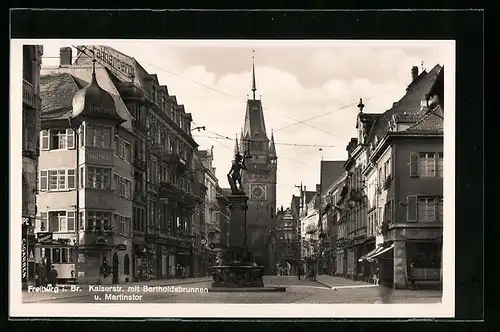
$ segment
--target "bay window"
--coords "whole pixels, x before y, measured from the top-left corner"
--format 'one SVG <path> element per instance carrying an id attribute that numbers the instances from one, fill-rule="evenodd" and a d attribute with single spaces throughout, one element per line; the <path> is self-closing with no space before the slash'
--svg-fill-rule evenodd
<path id="1" fill-rule="evenodd" d="M 111 188 L 111 168 L 92 167 L 88 166 L 86 170 L 87 174 L 86 179 L 85 188 L 98 189 L 105 190 Z"/>

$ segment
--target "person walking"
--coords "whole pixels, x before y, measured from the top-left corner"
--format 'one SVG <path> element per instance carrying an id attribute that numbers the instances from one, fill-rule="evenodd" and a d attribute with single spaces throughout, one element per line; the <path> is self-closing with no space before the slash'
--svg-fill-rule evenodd
<path id="1" fill-rule="evenodd" d="M 49 274 L 49 283 L 53 286 L 51 287 L 56 287 L 57 284 L 58 274 L 57 270 L 55 269 L 53 265 L 52 264 Z"/>
<path id="2" fill-rule="evenodd" d="M 379 259 L 379 283 L 378 285 L 379 289 L 379 293 L 382 303 L 390 303 L 391 301 L 393 289 L 392 280 L 392 270 L 390 267 L 391 262 L 387 259 Z"/>
<path id="3" fill-rule="evenodd" d="M 297 272 L 299 282 L 300 280 L 302 269 L 301 267 L 298 267 Z"/>

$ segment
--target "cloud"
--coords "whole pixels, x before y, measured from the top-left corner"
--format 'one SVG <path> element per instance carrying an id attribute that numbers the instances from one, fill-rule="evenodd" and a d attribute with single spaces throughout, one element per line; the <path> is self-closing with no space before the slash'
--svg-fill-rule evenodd
<path id="1" fill-rule="evenodd" d="M 403 45 L 399 47 L 302 47 L 256 46 L 246 42 L 245 47 L 173 46 L 166 42 L 152 44 L 148 47 L 130 41 L 117 43 L 109 41 L 108 45 L 128 55 L 135 57 L 149 73 L 156 73 L 161 84 L 167 85 L 170 94 L 176 95 L 178 102 L 185 105 L 186 112 L 191 112 L 196 125 L 206 126 L 206 131 L 193 133 L 202 150 L 214 146 L 216 172 L 222 187 L 227 187 L 225 176 L 233 156 L 234 136 L 239 133 L 244 121 L 247 95 L 251 95 L 251 79 L 252 49 L 255 49 L 256 63 L 257 98 L 262 97 L 268 135 L 274 130 L 278 159 L 278 205 L 289 206 L 292 194 L 299 194 L 294 185 L 302 183 L 311 189 L 319 180 L 319 164 L 322 156 L 325 160 L 344 160 L 347 156 L 345 148 L 350 138 L 356 136 L 355 123 L 359 98 L 363 98 L 365 112 L 380 113 L 390 108 L 393 103 L 401 98 L 410 79 L 410 68 L 424 61 L 429 70 L 438 62 L 442 64 L 442 53 L 435 47 Z M 44 44 L 45 56 L 58 57 L 59 47 L 78 42 L 58 41 Z M 321 152 L 318 147 L 294 146 L 289 144 L 325 146 Z M 317 117 L 301 125 L 296 122 Z M 48 59 L 49 64 L 58 60 Z"/>

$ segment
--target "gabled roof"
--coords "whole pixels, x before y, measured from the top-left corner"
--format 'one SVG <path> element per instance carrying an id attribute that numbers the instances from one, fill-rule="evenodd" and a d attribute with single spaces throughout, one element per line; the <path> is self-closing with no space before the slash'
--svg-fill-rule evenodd
<path id="1" fill-rule="evenodd" d="M 74 95 L 79 91 L 81 87 L 77 83 L 75 79 L 72 75 L 65 73 L 58 73 L 54 74 L 44 75 L 40 77 L 41 116 L 41 120 L 51 120 L 68 119 L 72 114 L 72 103 Z"/>
<path id="2" fill-rule="evenodd" d="M 426 94 L 433 88 L 435 82 L 438 78 L 443 67 L 438 64 L 428 72 L 424 70 L 408 87 L 407 93 L 396 103 L 394 103 L 393 107 L 377 117 L 368 137 L 366 141 L 371 142 L 376 135 L 380 139 L 387 134 L 389 123 L 393 115 L 406 113 L 408 115 L 421 115 L 421 101 L 425 99 Z"/>

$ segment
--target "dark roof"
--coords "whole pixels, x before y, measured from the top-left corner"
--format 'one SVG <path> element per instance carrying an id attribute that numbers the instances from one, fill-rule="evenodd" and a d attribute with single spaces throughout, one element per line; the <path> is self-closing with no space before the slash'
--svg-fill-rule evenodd
<path id="1" fill-rule="evenodd" d="M 414 123 L 420 120 L 421 119 L 421 115 L 411 114 L 412 115 L 406 114 L 395 114 L 394 116 L 394 120 L 399 123 Z"/>
<path id="2" fill-rule="evenodd" d="M 410 127 L 405 130 L 405 132 L 420 133 L 444 133 L 444 113 L 441 107 L 439 105 L 432 110 L 428 110 L 426 114 L 422 116 L 420 120 Z"/>
<path id="3" fill-rule="evenodd" d="M 268 140 L 267 135 L 263 108 L 261 100 L 248 99 L 247 101 L 245 117 L 244 124 L 244 128 L 243 139 L 255 139 Z"/>
<path id="4" fill-rule="evenodd" d="M 208 151 L 206 150 L 199 150 L 197 151 L 196 152 L 196 153 L 200 159 L 202 159 L 207 158 L 208 154 Z"/>
<path id="5" fill-rule="evenodd" d="M 329 186 L 333 184 L 345 171 L 344 167 L 345 161 L 321 161 L 321 168 L 320 173 L 321 179 L 322 189 L 321 189 L 323 193 L 327 192 Z"/>
<path id="6" fill-rule="evenodd" d="M 40 77 L 40 96 L 42 101 L 41 104 L 41 120 L 49 120 L 68 119 L 72 114 L 72 105 L 73 97 L 80 88 L 72 75 L 65 73 L 44 75 Z"/>
<path id="7" fill-rule="evenodd" d="M 305 204 L 308 204 L 314 197 L 315 199 L 316 193 L 317 195 L 316 191 L 305 191 Z"/>
<path id="8" fill-rule="evenodd" d="M 430 91 L 443 68 L 438 64 L 428 72 L 424 70 L 408 87 L 407 93 L 396 103 L 394 103 L 393 107 L 377 117 L 368 137 L 367 142 L 372 141 L 375 136 L 382 138 L 388 130 L 388 126 L 391 119 L 394 114 L 402 114 L 406 112 L 407 116 L 413 114 L 417 115 L 421 114 L 421 101 L 425 99 L 426 94 Z"/>

